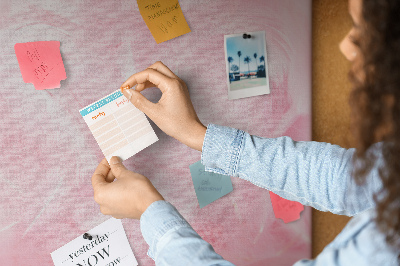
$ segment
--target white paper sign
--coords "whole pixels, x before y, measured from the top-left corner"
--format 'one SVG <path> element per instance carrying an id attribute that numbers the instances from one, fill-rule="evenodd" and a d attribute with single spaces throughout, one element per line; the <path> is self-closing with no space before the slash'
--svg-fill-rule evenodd
<path id="1" fill-rule="evenodd" d="M 128 242 L 121 220 L 112 218 L 87 232 L 89 234 L 93 236 L 92 240 L 84 239 L 83 234 L 55 251 L 51 253 L 52 258 L 55 266 L 106 266 L 125 265 L 134 266 L 138 265 L 137 261 Z"/>
<path id="2" fill-rule="evenodd" d="M 92 133 L 108 162 L 112 156 L 117 156 L 124 160 L 132 156 L 138 152 L 149 146 L 158 140 L 158 138 L 153 130 L 144 113 L 138 109 L 118 90 L 87 106 L 79 111 Z"/>

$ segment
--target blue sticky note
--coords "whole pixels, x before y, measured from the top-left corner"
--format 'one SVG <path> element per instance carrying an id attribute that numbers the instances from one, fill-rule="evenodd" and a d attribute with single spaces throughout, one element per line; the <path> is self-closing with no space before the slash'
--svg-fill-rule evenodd
<path id="1" fill-rule="evenodd" d="M 189 166 L 192 177 L 194 187 L 199 204 L 201 209 L 202 208 L 207 205 L 225 195 L 229 193 L 233 190 L 232 183 L 230 177 L 223 175 L 205 171 L 205 167 L 201 164 L 201 160 Z"/>

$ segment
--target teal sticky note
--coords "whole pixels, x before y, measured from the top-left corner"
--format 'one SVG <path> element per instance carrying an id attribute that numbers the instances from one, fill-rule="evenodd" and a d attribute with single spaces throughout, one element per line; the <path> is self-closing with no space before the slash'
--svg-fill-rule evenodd
<path id="1" fill-rule="evenodd" d="M 232 183 L 230 177 L 223 175 L 205 171 L 205 167 L 201 164 L 201 160 L 189 166 L 192 177 L 194 187 L 199 204 L 201 209 L 202 208 L 207 205 L 225 195 L 229 193 L 233 190 Z"/>

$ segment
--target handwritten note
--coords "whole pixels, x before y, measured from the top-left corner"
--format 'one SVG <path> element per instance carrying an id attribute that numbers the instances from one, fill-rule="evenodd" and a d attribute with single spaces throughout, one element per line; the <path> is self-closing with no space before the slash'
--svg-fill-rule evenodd
<path id="1" fill-rule="evenodd" d="M 142 0 L 137 0 L 139 10 L 146 24 L 153 36 L 157 43 L 160 43 L 182 35 L 187 33 L 191 31 L 185 19 L 179 4 L 178 0 L 158 0 L 154 1 Z"/>
<path id="2" fill-rule="evenodd" d="M 124 160 L 132 156 L 138 152 L 149 146 L 158 140 L 158 138 L 153 130 L 144 113 L 131 104 L 119 90 L 114 92 L 87 106 L 79 111 L 92 133 L 108 162 L 112 156 L 117 156 Z"/>
<path id="3" fill-rule="evenodd" d="M 87 232 L 92 236 L 91 240 L 83 238 L 84 232 L 78 237 L 50 254 L 52 258 L 55 266 L 87 266 L 94 265 L 98 266 L 111 265 L 128 265 L 130 266 L 138 264 L 127 239 L 121 220 L 112 218 Z"/>
<path id="4" fill-rule="evenodd" d="M 300 213 L 304 210 L 304 206 L 301 203 L 287 200 L 271 192 L 270 191 L 270 196 L 274 212 L 276 218 L 280 218 L 281 219 L 286 223 L 287 223 L 300 219 Z"/>
<path id="5" fill-rule="evenodd" d="M 233 189 L 231 181 L 230 176 L 223 175 L 205 171 L 205 167 L 201 164 L 201 160 L 189 166 L 192 177 L 194 187 L 199 204 L 201 208 L 209 204 L 227 194 L 231 192 Z"/>
<path id="6" fill-rule="evenodd" d="M 39 42 L 17 43 L 14 47 L 15 51 L 20 68 L 23 79 L 25 83 L 33 83 L 36 90 L 60 88 L 60 81 L 67 78 L 65 70 L 60 51 L 60 42 L 56 41 L 37 41 Z"/>

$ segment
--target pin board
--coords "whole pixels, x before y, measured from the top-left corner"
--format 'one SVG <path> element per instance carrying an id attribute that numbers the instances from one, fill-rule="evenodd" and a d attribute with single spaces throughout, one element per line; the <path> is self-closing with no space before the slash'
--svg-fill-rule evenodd
<path id="1" fill-rule="evenodd" d="M 156 42 L 139 12 L 137 2 L 129 0 L 113 1 L 25 1 L 1 1 L 0 8 L 0 79 L 2 83 L 0 93 L 1 122 L 0 127 L 0 185 L 0 256 L 4 264 L 27 265 L 52 265 L 50 253 L 110 218 L 101 214 L 98 205 L 94 202 L 91 178 L 93 171 L 104 156 L 79 112 L 82 108 L 115 91 L 131 75 L 146 68 L 157 61 L 161 61 L 187 83 L 191 99 L 201 121 L 206 125 L 210 123 L 237 128 L 262 137 L 289 136 L 296 140 L 311 140 L 311 0 L 299 1 L 282 0 L 260 1 L 244 1 L 232 0 L 210 1 L 180 0 L 179 4 L 190 29 L 188 33 L 161 43 Z M 176 207 L 203 239 L 207 241 L 226 259 L 237 265 L 290 265 L 299 259 L 311 257 L 311 209 L 306 207 L 299 220 L 289 223 L 275 218 L 269 192 L 241 179 L 232 178 L 233 191 L 203 208 L 199 208 L 188 166 L 200 160 L 200 152 L 190 149 L 164 133 L 150 122 L 159 140 L 124 162 L 127 168 L 147 176 L 164 197 Z M 224 35 L 264 31 L 268 58 L 269 94 L 232 100 L 228 99 L 224 42 Z M 61 80 L 59 88 L 36 90 L 33 84 L 24 82 L 14 50 L 14 44 L 37 41 L 58 41 L 67 79 Z M 124 219 L 123 224 L 128 240 L 139 265 L 152 265 L 153 261 L 146 255 L 148 247 L 141 234 L 139 221 Z M 156 102 L 162 94 L 156 89 L 149 89 L 143 95 Z"/>

